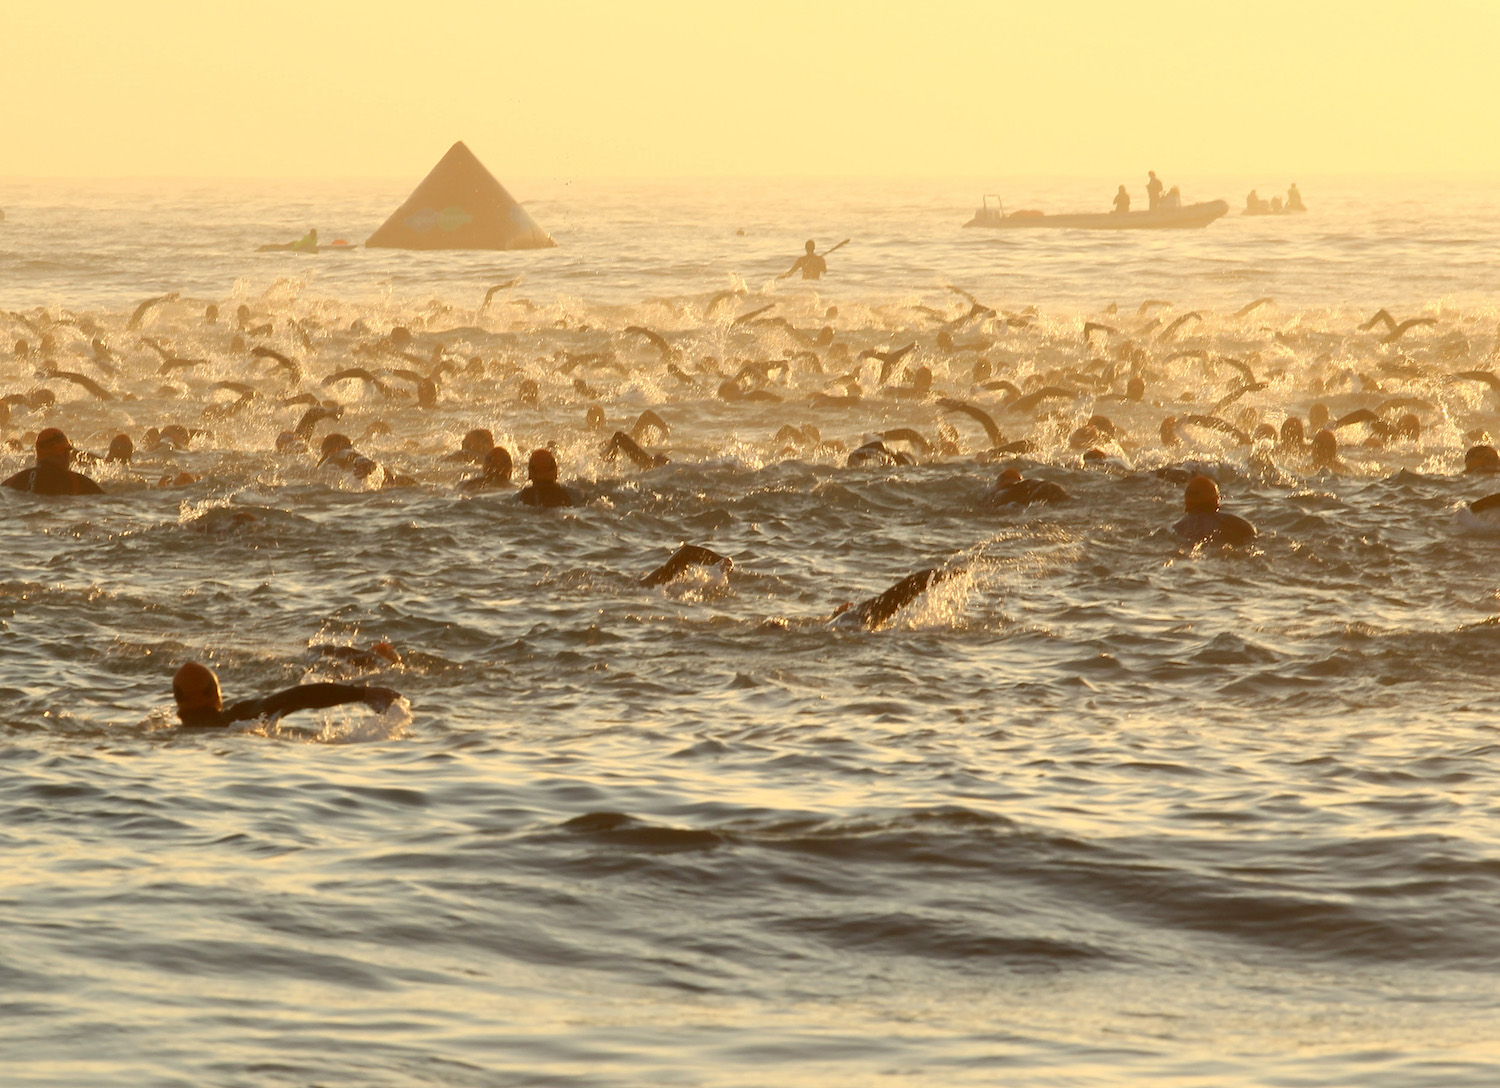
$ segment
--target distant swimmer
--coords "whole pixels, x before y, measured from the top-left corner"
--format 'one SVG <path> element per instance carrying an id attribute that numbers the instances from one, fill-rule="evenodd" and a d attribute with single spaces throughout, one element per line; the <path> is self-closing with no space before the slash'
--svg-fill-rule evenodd
<path id="1" fill-rule="evenodd" d="M 189 728 L 223 727 L 239 722 L 249 722 L 264 717 L 274 722 L 288 714 L 304 710 L 325 708 L 353 703 L 363 703 L 381 713 L 402 696 L 390 688 L 324 683 L 301 685 L 264 697 L 241 700 L 225 708 L 217 674 L 199 662 L 188 662 L 177 671 L 173 679 L 173 692 L 179 718 L 183 726 Z"/>
<path id="2" fill-rule="evenodd" d="M 373 644 L 366 650 L 351 646 L 327 644 L 314 644 L 308 647 L 309 652 L 315 659 L 336 663 L 348 669 L 366 671 L 378 671 L 402 665 L 402 657 L 391 642 L 380 641 Z"/>
<path id="3" fill-rule="evenodd" d="M 1117 214 L 1129 213 L 1130 207 L 1130 197 L 1123 183 L 1119 188 L 1113 202 L 1113 212 Z"/>
<path id="4" fill-rule="evenodd" d="M 1008 468 L 1001 473 L 994 487 L 985 497 L 984 501 L 991 506 L 1028 506 L 1034 503 L 1055 503 L 1069 500 L 1070 496 L 1061 486 L 1050 481 L 1023 478 L 1021 472 L 1014 468 Z"/>
<path id="5" fill-rule="evenodd" d="M 519 499 L 525 505 L 544 507 L 570 507 L 575 505 L 572 494 L 557 482 L 559 471 L 555 455 L 548 449 L 536 449 L 531 453 L 528 463 L 528 478 L 531 482 L 520 492 Z"/>
<path id="6" fill-rule="evenodd" d="M 1287 211 L 1299 212 L 1306 211 L 1297 183 L 1293 182 L 1288 189 L 1285 207 Z"/>
<path id="7" fill-rule="evenodd" d="M 663 455 L 650 453 L 643 449 L 631 435 L 621 431 L 616 431 L 602 453 L 604 459 L 613 463 L 622 453 L 639 468 L 644 470 L 661 467 L 670 463 L 670 459 Z"/>
<path id="8" fill-rule="evenodd" d="M 845 467 L 854 468 L 909 466 L 917 464 L 916 459 L 910 455 L 900 451 L 889 449 L 879 435 L 868 436 L 864 443 L 848 454 Z"/>
<path id="9" fill-rule="evenodd" d="M 1493 445 L 1481 444 L 1470 448 L 1465 455 L 1464 474 L 1500 474 L 1500 454 Z"/>
<path id="10" fill-rule="evenodd" d="M 780 279 L 788 278 L 800 270 L 804 280 L 819 280 L 827 270 L 826 257 L 848 243 L 849 239 L 845 239 L 833 247 L 824 255 L 817 255 L 815 241 L 810 240 L 805 243 L 805 254 L 797 259 L 789 270 L 776 278 Z"/>
<path id="11" fill-rule="evenodd" d="M 310 229 L 301 239 L 288 243 L 261 245 L 257 250 L 261 252 L 284 251 L 310 253 L 317 253 L 319 249 L 318 237 L 316 229 Z"/>
<path id="12" fill-rule="evenodd" d="M 1340 471 L 1345 467 L 1339 456 L 1337 439 L 1333 431 L 1325 427 L 1316 432 L 1311 443 L 1311 455 L 1313 467 L 1336 471 Z"/>
<path id="13" fill-rule="evenodd" d="M 442 457 L 445 462 L 481 463 L 495 446 L 493 434 L 488 428 L 474 428 L 467 432 L 463 439 L 459 450 Z"/>
<path id="14" fill-rule="evenodd" d="M 1250 543 L 1257 535 L 1255 528 L 1247 521 L 1234 515 L 1221 513 L 1219 489 L 1213 479 L 1199 474 L 1187 482 L 1184 496 L 1185 514 L 1173 527 L 1173 532 L 1180 538 L 1193 545 L 1205 544 L 1238 546 Z"/>
<path id="15" fill-rule="evenodd" d="M 1148 171 L 1149 178 L 1146 188 L 1150 210 L 1156 210 L 1160 204 L 1164 187 L 1154 171 Z"/>
<path id="16" fill-rule="evenodd" d="M 493 490 L 511 485 L 513 472 L 513 460 L 510 453 L 504 447 L 494 446 L 486 454 L 481 464 L 479 473 L 460 482 L 459 489 L 466 491 L 478 491 Z"/>
<path id="17" fill-rule="evenodd" d="M 642 578 L 639 585 L 652 587 L 669 583 L 693 567 L 720 567 L 726 573 L 733 569 L 733 560 L 701 546 L 689 544 L 682 546 L 663 564 Z"/>
<path id="18" fill-rule="evenodd" d="M 885 624 L 902 609 L 932 588 L 959 573 L 960 569 L 929 568 L 917 572 L 903 579 L 882 593 L 857 605 L 845 604 L 839 607 L 829 621 L 832 625 L 842 627 L 860 627 L 873 631 Z"/>
<path id="19" fill-rule="evenodd" d="M 103 490 L 95 481 L 68 468 L 76 452 L 61 429 L 50 427 L 40 431 L 35 441 L 36 467 L 23 470 L 3 481 L 0 485 L 18 491 L 52 495 L 81 495 L 104 494 Z"/>
<path id="20" fill-rule="evenodd" d="M 120 462 L 128 465 L 133 461 L 134 445 L 128 434 L 120 433 L 112 439 L 104 459 L 106 463 L 115 462 Z"/>

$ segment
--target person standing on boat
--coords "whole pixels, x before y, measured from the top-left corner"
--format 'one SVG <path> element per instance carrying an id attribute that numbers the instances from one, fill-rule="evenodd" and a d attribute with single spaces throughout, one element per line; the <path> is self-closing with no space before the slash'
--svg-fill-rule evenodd
<path id="1" fill-rule="evenodd" d="M 1150 210 L 1156 210 L 1160 203 L 1164 186 L 1154 171 L 1148 171 L 1149 179 L 1146 188 Z"/>
<path id="2" fill-rule="evenodd" d="M 804 279 L 818 280 L 827 270 L 826 260 L 816 253 L 816 242 L 810 239 L 805 246 L 805 254 L 797 259 L 789 270 L 777 278 L 786 278 L 792 275 L 800 269 Z"/>
<path id="3" fill-rule="evenodd" d="M 1122 184 L 1119 188 L 1113 202 L 1113 212 L 1121 214 L 1128 213 L 1130 209 L 1130 198 L 1125 186 Z"/>

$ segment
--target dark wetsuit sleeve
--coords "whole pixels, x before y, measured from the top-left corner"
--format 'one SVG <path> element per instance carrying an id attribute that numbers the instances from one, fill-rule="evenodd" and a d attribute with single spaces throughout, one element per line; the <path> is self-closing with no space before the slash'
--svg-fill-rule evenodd
<path id="1" fill-rule="evenodd" d="M 914 600 L 933 585 L 950 577 L 952 573 L 936 568 L 930 568 L 915 573 L 902 580 L 883 593 L 861 604 L 855 611 L 860 623 L 871 629 L 877 628 L 907 604 Z"/>
<path id="2" fill-rule="evenodd" d="M 98 483 L 92 479 L 79 473 L 69 472 L 73 486 L 71 494 L 101 494 L 105 493 Z"/>
<path id="3" fill-rule="evenodd" d="M 294 687 L 257 700 L 248 701 L 258 706 L 257 714 L 283 715 L 302 710 L 324 708 L 362 701 L 368 689 L 362 686 L 328 683 L 317 683 Z"/>
<path id="4" fill-rule="evenodd" d="M 656 586 L 672 581 L 690 567 L 695 565 L 710 566 L 725 562 L 727 558 L 701 546 L 688 544 L 683 546 L 664 564 L 640 580 L 642 586 Z"/>

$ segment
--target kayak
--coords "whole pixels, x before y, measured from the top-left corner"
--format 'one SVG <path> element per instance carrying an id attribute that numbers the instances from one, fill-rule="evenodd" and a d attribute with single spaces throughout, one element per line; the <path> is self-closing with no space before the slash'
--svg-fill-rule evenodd
<path id="1" fill-rule="evenodd" d="M 1124 212 L 1060 214 L 1049 215 L 1038 211 L 1017 211 L 1007 215 L 1000 208 L 985 206 L 977 210 L 975 217 L 964 226 L 998 229 L 1037 229 L 1041 228 L 1101 230 L 1202 228 L 1229 212 L 1228 202 L 1217 200 L 1173 208 Z"/>

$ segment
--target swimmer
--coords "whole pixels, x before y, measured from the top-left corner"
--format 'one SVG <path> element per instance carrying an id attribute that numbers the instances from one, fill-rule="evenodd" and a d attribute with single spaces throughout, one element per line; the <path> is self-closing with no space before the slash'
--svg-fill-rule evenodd
<path id="1" fill-rule="evenodd" d="M 466 491 L 478 491 L 491 490 L 509 486 L 513 475 L 513 461 L 511 455 L 504 447 L 494 446 L 486 454 L 479 474 L 467 478 L 459 483 L 459 489 Z"/>
<path id="2" fill-rule="evenodd" d="M 463 439 L 459 450 L 443 457 L 442 461 L 449 462 L 482 463 L 495 444 L 493 434 L 488 428 L 474 428 L 469 431 Z"/>
<path id="3" fill-rule="evenodd" d="M 857 605 L 847 603 L 840 606 L 829 620 L 830 624 L 841 627 L 854 626 L 874 631 L 890 620 L 894 615 L 929 589 L 959 573 L 959 569 L 928 568 L 910 575 L 882 593 Z"/>
<path id="4" fill-rule="evenodd" d="M 1051 503 L 1067 501 L 1071 497 L 1061 486 L 1053 482 L 1024 478 L 1018 469 L 1008 468 L 1001 473 L 994 487 L 985 497 L 984 502 L 994 506 L 1026 506 L 1036 503 Z"/>
<path id="5" fill-rule="evenodd" d="M 301 685 L 264 697 L 241 700 L 225 708 L 218 678 L 212 670 L 198 662 L 189 662 L 181 667 L 173 677 L 173 692 L 179 719 L 185 728 L 222 727 L 263 717 L 276 721 L 293 712 L 362 702 L 381 713 L 402 696 L 387 688 L 324 683 Z"/>
<path id="6" fill-rule="evenodd" d="M 311 655 L 319 660 L 333 662 L 356 670 L 377 671 L 390 667 L 401 667 L 402 657 L 392 644 L 386 641 L 373 643 L 368 650 L 362 650 L 357 647 L 327 644 L 313 644 L 308 648 Z"/>
<path id="7" fill-rule="evenodd" d="M 1324 468 L 1335 471 L 1341 470 L 1344 466 L 1339 457 L 1337 439 L 1333 432 L 1325 427 L 1315 434 L 1311 444 L 1312 463 L 1314 468 Z"/>
<path id="8" fill-rule="evenodd" d="M 614 462 L 622 452 L 639 468 L 645 470 L 664 466 L 670 462 L 669 458 L 660 454 L 651 454 L 644 450 L 632 436 L 620 431 L 616 431 L 602 453 L 603 459 Z"/>
<path id="9" fill-rule="evenodd" d="M 639 585 L 650 587 L 666 584 L 674 580 L 690 568 L 696 566 L 708 567 L 722 566 L 724 574 L 733 569 L 733 560 L 701 546 L 688 544 L 680 547 L 667 561 L 640 580 Z"/>
<path id="10" fill-rule="evenodd" d="M 116 435 L 111 441 L 104 459 L 106 463 L 113 462 L 121 462 L 128 465 L 133 461 L 134 445 L 128 434 L 121 433 Z"/>
<path id="11" fill-rule="evenodd" d="M 548 449 L 536 449 L 531 453 L 528 463 L 528 478 L 531 482 L 519 493 L 519 501 L 526 505 L 544 507 L 570 507 L 575 505 L 572 495 L 556 481 L 559 471 L 555 455 Z"/>
<path id="12" fill-rule="evenodd" d="M 846 467 L 855 468 L 909 466 L 917 464 L 915 458 L 903 452 L 890 449 L 878 435 L 867 436 L 866 441 L 847 456 Z"/>
<path id="13" fill-rule="evenodd" d="M 1200 475 L 1188 481 L 1184 494 L 1185 516 L 1173 525 L 1173 532 L 1188 543 L 1195 546 L 1201 544 L 1238 546 L 1250 543 L 1257 535 L 1255 528 L 1247 521 L 1234 515 L 1221 513 L 1219 509 L 1220 499 L 1218 487 L 1211 477 Z"/>
<path id="14" fill-rule="evenodd" d="M 52 495 L 75 495 L 104 494 L 103 489 L 93 480 L 68 468 L 76 452 L 61 429 L 50 427 L 39 432 L 35 441 L 36 467 L 23 470 L 3 481 L 0 485 L 18 491 Z"/>
<path id="15" fill-rule="evenodd" d="M 1500 453 L 1492 446 L 1485 444 L 1481 444 L 1470 448 L 1465 455 L 1464 474 L 1495 474 L 1500 473 Z"/>

